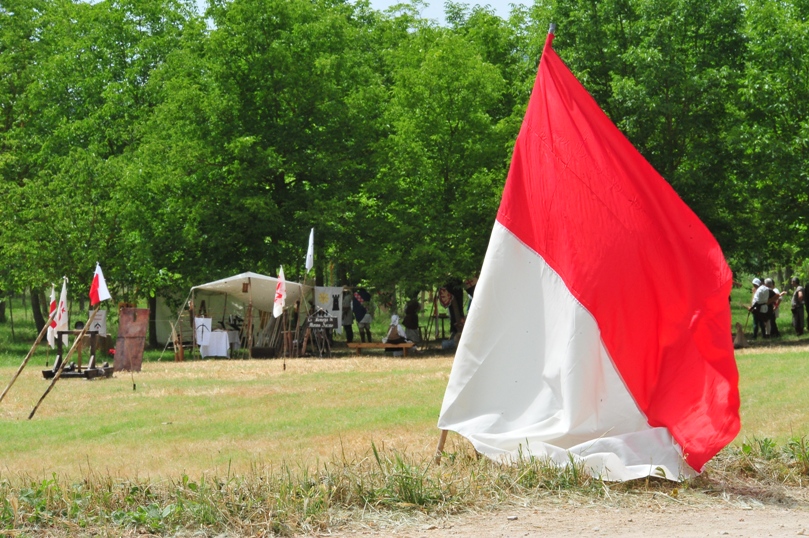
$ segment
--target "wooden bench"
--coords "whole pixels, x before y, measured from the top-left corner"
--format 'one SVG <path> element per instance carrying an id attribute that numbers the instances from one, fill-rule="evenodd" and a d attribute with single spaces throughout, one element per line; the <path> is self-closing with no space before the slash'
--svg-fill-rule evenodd
<path id="1" fill-rule="evenodd" d="M 361 349 L 401 349 L 405 358 L 409 349 L 415 346 L 415 343 L 411 342 L 398 343 L 368 342 L 353 342 L 346 345 L 351 349 L 355 349 L 358 355 L 361 354 Z"/>

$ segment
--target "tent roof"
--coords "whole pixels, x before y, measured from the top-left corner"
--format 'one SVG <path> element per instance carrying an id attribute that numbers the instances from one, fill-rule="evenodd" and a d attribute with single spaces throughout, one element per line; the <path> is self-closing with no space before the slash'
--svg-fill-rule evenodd
<path id="1" fill-rule="evenodd" d="M 252 272 L 246 272 L 237 275 L 192 287 L 192 291 L 202 291 L 227 294 L 239 299 L 245 303 L 252 301 L 253 306 L 261 310 L 272 311 L 276 287 L 278 279 L 276 278 Z M 286 281 L 286 290 L 287 294 L 286 305 L 291 306 L 298 300 L 310 286 L 304 286 L 295 282 Z M 250 284 L 248 292 L 243 292 L 243 286 L 246 282 Z"/>

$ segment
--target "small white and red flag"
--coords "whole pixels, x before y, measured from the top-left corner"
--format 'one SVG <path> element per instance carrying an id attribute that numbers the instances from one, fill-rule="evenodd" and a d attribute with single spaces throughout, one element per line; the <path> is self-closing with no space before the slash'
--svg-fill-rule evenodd
<path id="1" fill-rule="evenodd" d="M 97 261 L 97 264 L 91 286 L 89 295 L 91 304 L 91 306 L 94 306 L 100 302 L 112 298 L 107 287 L 100 264 Z"/>
<path id="2" fill-rule="evenodd" d="M 69 331 L 69 317 L 67 301 L 67 278 L 63 276 L 63 286 L 61 292 L 59 301 L 56 307 L 57 311 L 55 318 L 55 325 L 52 326 L 54 337 L 58 331 Z M 68 335 L 63 335 L 63 342 L 66 346 L 68 343 Z"/>
<path id="3" fill-rule="evenodd" d="M 56 285 L 52 284 L 49 307 L 49 320 L 50 318 L 49 326 L 47 334 L 47 339 L 48 343 L 51 348 L 55 348 L 55 329 L 57 325 L 55 317 L 56 317 L 55 313 L 57 306 L 56 298 L 55 293 L 55 286 Z"/>
<path id="4" fill-rule="evenodd" d="M 283 269 L 282 266 L 279 271 L 274 301 L 273 314 L 275 318 L 279 317 L 283 312 L 285 306 L 286 294 L 286 287 Z"/>

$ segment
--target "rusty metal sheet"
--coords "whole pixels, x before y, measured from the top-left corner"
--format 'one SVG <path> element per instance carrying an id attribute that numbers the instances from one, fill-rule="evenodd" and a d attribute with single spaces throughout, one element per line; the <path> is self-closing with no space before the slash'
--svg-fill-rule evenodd
<path id="1" fill-rule="evenodd" d="M 115 352 L 114 371 L 130 370 L 135 371 L 141 371 L 143 358 L 143 353 L 149 318 L 149 309 L 123 308 L 119 310 L 119 326 Z"/>

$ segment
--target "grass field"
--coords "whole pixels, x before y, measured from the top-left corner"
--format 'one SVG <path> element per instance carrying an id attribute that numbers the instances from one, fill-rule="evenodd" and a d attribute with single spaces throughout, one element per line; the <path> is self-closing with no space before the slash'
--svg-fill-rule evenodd
<path id="1" fill-rule="evenodd" d="M 242 472 L 257 463 L 307 463 L 330 459 L 343 450 L 355 454 L 369 450 L 371 443 L 426 456 L 434 449 L 438 433 L 435 426 L 452 359 L 446 356 L 394 359 L 377 356 L 287 360 L 285 369 L 280 360 L 227 361 L 145 362 L 144 371 L 133 376 L 120 373 L 108 380 L 60 380 L 32 421 L 26 416 L 48 385 L 39 372 L 45 358 L 36 356 L 0 405 L 0 450 L 3 472 L 42 476 L 55 472 L 76 477 L 92 469 L 116 476 L 168 477 L 187 474 Z M 805 346 L 757 347 L 738 352 L 743 427 L 737 443 L 750 438 L 771 438 L 779 442 L 808 433 L 805 413 L 809 399 L 809 349 Z M 7 355 L 0 370 L 0 382 L 4 387 L 16 370 Z"/>
<path id="2" fill-rule="evenodd" d="M 60 380 L 32 421 L 26 417 L 48 384 L 39 373 L 49 356 L 42 346 L 0 406 L 0 495 L 27 506 L 26 511 L 0 499 L 0 522 L 12 529 L 41 524 L 36 506 L 48 506 L 44 525 L 77 525 L 76 507 L 90 503 L 98 526 L 116 535 L 116 525 L 129 525 L 155 532 L 198 525 L 200 515 L 180 510 L 177 499 L 189 494 L 189 479 L 198 488 L 208 478 L 218 485 L 208 495 L 204 509 L 229 512 L 216 528 L 230 528 L 230 511 L 245 508 L 222 492 L 238 496 L 242 488 L 254 489 L 273 520 L 272 532 L 312 531 L 336 500 L 352 506 L 389 502 L 398 507 L 430 505 L 446 507 L 473 497 L 489 499 L 511 492 L 513 488 L 562 487 L 558 483 L 581 484 L 582 477 L 559 475 L 552 479 L 536 468 L 517 468 L 512 475 L 468 458 L 463 466 L 431 471 L 429 462 L 438 437 L 436 422 L 453 357 L 445 355 L 387 358 L 381 354 L 359 357 L 344 355 L 331 359 L 305 359 L 281 360 L 199 360 L 175 363 L 169 353 L 159 362 L 159 352 L 150 352 L 141 374 L 119 374 L 108 380 Z M 779 453 L 777 447 L 803 442 L 787 467 L 779 471 L 777 481 L 798 480 L 809 471 L 809 448 L 805 444 L 809 428 L 804 415 L 809 401 L 809 339 L 794 337 L 785 326 L 780 346 L 768 340 L 737 352 L 742 402 L 742 431 L 729 453 L 773 460 Z M 0 354 L 0 390 L 7 385 L 29 346 L 23 342 L 11 343 L 8 334 Z M 469 444 L 452 435 L 448 450 L 462 459 L 471 454 Z M 244 533 L 254 533 L 255 516 L 245 517 Z M 268 491 L 268 472 L 283 474 Z M 17 329 L 17 340 L 23 335 L 33 340 L 33 329 Z M 742 460 L 729 466 L 750 473 Z M 282 497 L 286 501 L 284 517 L 277 516 Z M 470 480 L 488 481 L 486 486 L 470 486 Z M 728 468 L 725 457 L 717 465 Z M 318 517 L 311 515 L 316 501 Z M 159 484 L 169 484 L 157 494 Z"/>

